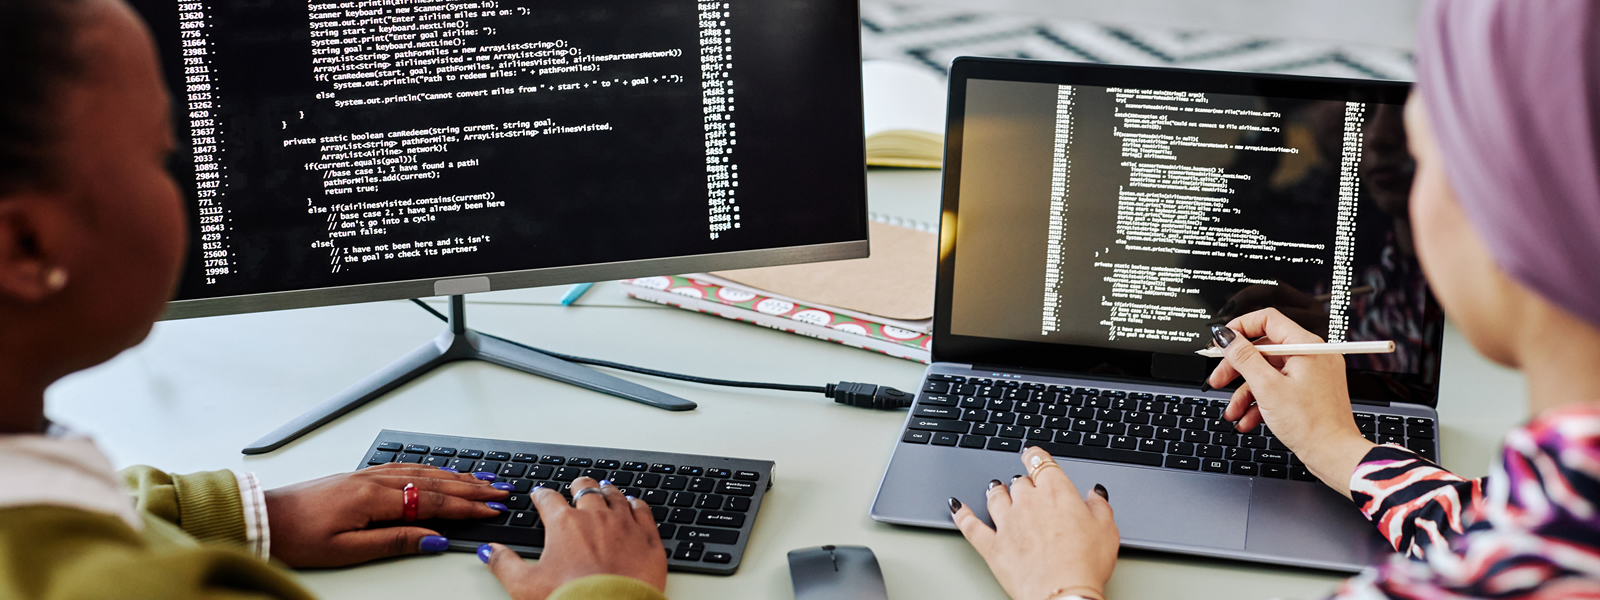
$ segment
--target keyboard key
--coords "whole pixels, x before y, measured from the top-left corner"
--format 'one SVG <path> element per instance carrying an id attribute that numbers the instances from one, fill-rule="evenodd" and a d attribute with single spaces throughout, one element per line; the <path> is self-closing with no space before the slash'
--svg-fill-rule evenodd
<path id="1" fill-rule="evenodd" d="M 1404 435 L 1405 426 L 1401 423 L 1382 422 L 1378 424 L 1378 433 L 1381 435 L 1391 435 L 1395 436 Z"/>
<path id="2" fill-rule="evenodd" d="M 1228 464 L 1226 461 L 1214 459 L 1201 459 L 1201 469 L 1207 472 L 1226 473 L 1228 469 Z"/>
<path id="3" fill-rule="evenodd" d="M 513 512 L 508 524 L 512 526 L 521 527 L 532 527 L 538 519 L 538 515 L 536 511 L 530 511 L 522 510 Z"/>
<path id="4" fill-rule="evenodd" d="M 740 531 L 735 530 L 684 526 L 679 529 L 676 539 L 698 541 L 706 543 L 733 545 L 737 543 Z"/>
<path id="5" fill-rule="evenodd" d="M 697 477 L 690 480 L 687 490 L 699 493 L 708 493 L 714 491 L 715 487 L 715 480 L 703 477 Z"/>
<path id="6" fill-rule="evenodd" d="M 1000 398 L 987 399 L 984 407 L 986 410 L 995 411 L 1009 411 L 1013 404 L 1013 402 Z"/>
<path id="7" fill-rule="evenodd" d="M 988 422 L 1004 425 L 1014 425 L 1017 415 L 1013 413 L 1001 411 L 992 411 L 989 416 Z"/>
<path id="8" fill-rule="evenodd" d="M 695 524 L 724 527 L 738 528 L 743 526 L 745 519 L 745 515 L 737 512 L 709 511 L 702 511 L 698 517 Z"/>
<path id="9" fill-rule="evenodd" d="M 1041 410 L 1041 414 L 1047 416 L 1065 416 L 1069 408 L 1067 405 L 1061 404 L 1051 404 L 1044 406 Z"/>
<path id="10" fill-rule="evenodd" d="M 381 442 L 377 444 L 376 450 L 395 452 L 397 453 L 402 451 L 404 447 L 403 445 L 397 442 Z"/>
<path id="11" fill-rule="evenodd" d="M 1255 453 L 1255 460 L 1257 463 L 1288 465 L 1288 454 L 1280 451 L 1264 450 Z"/>
<path id="12" fill-rule="evenodd" d="M 659 463 L 655 463 L 650 466 L 650 473 L 671 474 L 675 472 L 675 465 Z"/>
<path id="13" fill-rule="evenodd" d="M 1274 464 L 1260 464 L 1260 476 L 1279 479 L 1286 479 L 1288 475 L 1288 467 L 1284 465 Z"/>
<path id="14" fill-rule="evenodd" d="M 1183 430 L 1183 441 L 1190 443 L 1199 444 L 1209 443 L 1211 439 L 1211 434 L 1207 431 L 1195 429 L 1187 429 Z"/>
<path id="15" fill-rule="evenodd" d="M 420 463 L 424 456 L 419 454 L 406 453 L 399 455 L 399 462 L 404 463 Z"/>
<path id="16" fill-rule="evenodd" d="M 546 465 L 531 465 L 526 476 L 533 479 L 548 479 L 554 474 L 554 468 Z"/>
<path id="17" fill-rule="evenodd" d="M 1403 439 L 1399 436 L 1378 434 L 1377 439 L 1377 443 L 1382 444 L 1403 444 Z"/>
<path id="18" fill-rule="evenodd" d="M 1233 432 L 1235 429 L 1232 423 L 1220 419 L 1214 418 L 1207 421 L 1207 430 L 1213 432 L 1226 433 Z"/>
<path id="19" fill-rule="evenodd" d="M 517 463 L 505 463 L 497 473 L 499 477 L 515 478 L 522 477 L 526 472 L 526 465 Z"/>
<path id="20" fill-rule="evenodd" d="M 691 508 L 673 508 L 668 518 L 668 522 L 678 524 L 684 524 L 693 523 L 697 512 Z"/>
<path id="21" fill-rule="evenodd" d="M 686 489 L 688 482 L 688 478 L 680 475 L 669 475 L 663 477 L 660 487 L 667 490 L 682 490 Z"/>
<path id="22" fill-rule="evenodd" d="M 927 375 L 927 379 L 931 381 L 943 381 L 957 383 L 962 383 L 967 380 L 964 376 L 945 374 L 940 374 L 936 373 Z"/>
<path id="23" fill-rule="evenodd" d="M 625 461 L 622 465 L 622 469 L 628 471 L 642 472 L 647 470 L 648 466 L 646 463 L 630 461 Z"/>
<path id="24" fill-rule="evenodd" d="M 959 399 L 959 406 L 964 409 L 983 409 L 984 405 L 983 399 L 969 396 L 961 396 Z"/>
<path id="25" fill-rule="evenodd" d="M 1397 415 L 1378 415 L 1377 422 L 1382 423 L 1386 423 L 1403 424 L 1405 421 L 1404 417 Z"/>
<path id="26" fill-rule="evenodd" d="M 1053 442 L 1067 444 L 1081 444 L 1082 434 L 1078 432 L 1068 431 L 1056 431 Z"/>
<path id="27" fill-rule="evenodd" d="M 975 448 L 980 449 L 985 447 L 987 438 L 981 435 L 962 435 L 959 445 L 964 448 Z"/>
<path id="28" fill-rule="evenodd" d="M 912 429 L 931 431 L 940 431 L 956 433 L 967 433 L 970 427 L 967 423 L 955 420 L 947 420 L 923 418 L 911 418 L 908 427 Z"/>
<path id="29" fill-rule="evenodd" d="M 1248 448 L 1236 447 L 1231 447 L 1226 449 L 1224 458 L 1230 461 L 1238 462 L 1239 461 L 1251 461 L 1253 458 L 1253 450 Z"/>
<path id="30" fill-rule="evenodd" d="M 930 442 L 932 437 L 932 432 L 915 430 L 907 430 L 903 436 L 901 441 L 909 443 L 926 444 Z"/>
<path id="31" fill-rule="evenodd" d="M 1299 481 L 1319 481 L 1314 475 L 1310 473 L 1308 469 L 1304 467 L 1290 467 L 1290 478 Z"/>
<path id="32" fill-rule="evenodd" d="M 1410 441 L 1406 445 L 1409 449 L 1426 459 L 1437 462 L 1433 447 L 1433 443 L 1432 439 L 1421 438 Z"/>
<path id="33" fill-rule="evenodd" d="M 958 405 L 959 401 L 957 397 L 946 395 L 924 395 L 918 402 L 918 406 L 929 406 L 954 407 Z"/>
<path id="34" fill-rule="evenodd" d="M 1155 428 L 1149 425 L 1130 425 L 1127 434 L 1134 437 L 1141 438 L 1153 438 L 1155 433 Z"/>
<path id="35" fill-rule="evenodd" d="M 718 484 L 716 493 L 723 495 L 753 496 L 756 488 L 756 484 L 747 481 L 721 480 Z"/>
<path id="36" fill-rule="evenodd" d="M 1263 450 L 1267 449 L 1268 443 L 1267 438 L 1254 435 L 1245 435 L 1241 437 L 1241 445 L 1247 448 Z"/>
<path id="37" fill-rule="evenodd" d="M 1129 424 L 1149 424 L 1151 420 L 1151 414 L 1147 412 L 1129 411 L 1124 413 L 1122 421 Z"/>
<path id="38" fill-rule="evenodd" d="M 1428 426 L 1430 427 L 1434 425 L 1434 420 L 1427 418 L 1409 417 L 1405 419 L 1407 425 L 1416 426 Z"/>
<path id="39" fill-rule="evenodd" d="M 972 425 L 971 433 L 976 435 L 993 436 L 999 434 L 999 425 L 990 423 L 976 423 Z"/>
<path id="40" fill-rule="evenodd" d="M 1019 414 L 1016 423 L 1017 425 L 1027 427 L 1042 427 L 1046 419 L 1043 416 L 1036 414 Z"/>
<path id="41" fill-rule="evenodd" d="M 516 479 L 509 481 L 513 486 L 513 492 L 520 494 L 528 494 L 531 490 L 533 481 L 529 479 Z"/>
<path id="42" fill-rule="evenodd" d="M 726 509 L 731 511 L 746 512 L 750 507 L 753 501 L 749 498 L 741 497 L 731 497 L 726 499 Z"/>
<path id="43" fill-rule="evenodd" d="M 1184 456 L 1193 456 L 1195 445 L 1189 442 L 1175 442 L 1168 443 L 1168 454 Z"/>
<path id="44" fill-rule="evenodd" d="M 421 464 L 436 467 L 446 467 L 452 459 L 441 456 L 428 456 L 421 460 Z"/>
<path id="45" fill-rule="evenodd" d="M 526 494 L 513 494 L 500 501 L 509 508 L 513 510 L 528 510 L 531 506 L 531 500 Z"/>
<path id="46" fill-rule="evenodd" d="M 1168 468 L 1188 470 L 1198 470 L 1200 459 L 1188 456 L 1168 456 L 1164 465 Z"/>
<path id="47" fill-rule="evenodd" d="M 620 468 L 621 464 L 619 461 L 608 459 L 602 459 L 595 462 L 595 467 L 597 468 L 609 470 L 616 470 Z"/>
<path id="48" fill-rule="evenodd" d="M 1140 439 L 1138 445 L 1138 450 L 1146 452 L 1151 452 L 1159 454 L 1165 452 L 1167 442 L 1155 439 Z"/>
<path id="49" fill-rule="evenodd" d="M 676 532 L 678 526 L 668 523 L 658 522 L 658 533 L 662 539 L 672 539 Z"/>
<path id="50" fill-rule="evenodd" d="M 658 506 L 666 504 L 669 498 L 668 492 L 656 489 L 646 490 L 640 498 L 648 504 Z"/>
<path id="51" fill-rule="evenodd" d="M 1026 446 L 1037 446 L 1056 457 L 1084 459 L 1150 466 L 1160 466 L 1162 457 L 1157 454 L 1116 449 L 1064 444 L 1036 442 L 1027 442 Z"/>
<path id="52" fill-rule="evenodd" d="M 1153 426 L 1174 428 L 1178 427 L 1178 421 L 1179 417 L 1171 414 L 1156 414 L 1152 416 L 1151 423 Z"/>
<path id="53" fill-rule="evenodd" d="M 1015 452 L 1020 451 L 1022 447 L 1022 441 L 1017 439 L 1011 439 L 998 437 L 988 438 L 987 449 L 991 450 Z"/>
<path id="54" fill-rule="evenodd" d="M 1111 436 L 1110 448 L 1133 450 L 1137 448 L 1138 440 L 1135 438 L 1127 436 Z"/>
<path id="55" fill-rule="evenodd" d="M 1217 433 L 1212 436 L 1212 444 L 1227 447 L 1238 446 L 1240 438 L 1238 434 L 1230 432 L 1228 433 Z"/>
<path id="56" fill-rule="evenodd" d="M 1181 430 L 1175 428 L 1163 427 L 1157 427 L 1155 433 L 1155 438 L 1163 440 L 1178 441 L 1182 439 L 1182 435 Z"/>
<path id="57" fill-rule="evenodd" d="M 1110 436 L 1105 434 L 1093 433 L 1085 433 L 1081 444 L 1087 446 L 1099 447 L 1103 448 L 1108 446 Z"/>
<path id="58" fill-rule="evenodd" d="M 1224 447 L 1207 444 L 1196 445 L 1195 455 L 1202 458 L 1215 459 L 1223 459 Z"/>
<path id="59" fill-rule="evenodd" d="M 429 446 L 413 444 L 406 446 L 404 452 L 408 453 L 427 454 L 430 450 Z"/>
<path id="60" fill-rule="evenodd" d="M 516 453 L 511 456 L 510 460 L 516 462 L 532 463 L 538 461 L 538 456 L 534 454 L 522 453 Z"/>
<path id="61" fill-rule="evenodd" d="M 1075 419 L 1072 424 L 1071 430 L 1086 433 L 1093 433 L 1098 431 L 1098 426 L 1096 422 L 1088 419 Z"/>
<path id="62" fill-rule="evenodd" d="M 1431 439 L 1435 437 L 1435 431 L 1433 426 L 1429 425 L 1422 425 L 1408 424 L 1406 428 L 1406 433 L 1408 437 L 1419 438 L 1426 438 Z"/>
<path id="63" fill-rule="evenodd" d="M 1126 435 L 1128 427 L 1126 423 L 1108 422 L 1102 422 L 1100 425 L 1100 433 L 1115 435 Z"/>
<path id="64" fill-rule="evenodd" d="M 948 394 L 952 389 L 952 383 L 943 381 L 928 381 L 923 388 L 924 392 L 935 394 Z"/>
<path id="65" fill-rule="evenodd" d="M 1055 431 L 1039 427 L 1035 427 L 1027 430 L 1026 439 L 1038 441 L 1052 441 Z M 952 435 L 950 434 L 939 434 L 942 435 Z"/>
<path id="66" fill-rule="evenodd" d="M 500 462 L 511 460 L 512 456 L 510 453 L 495 451 L 491 451 L 486 453 L 483 458 L 489 461 L 502 461 Z"/>
<path id="67" fill-rule="evenodd" d="M 713 494 L 702 494 L 696 502 L 695 507 L 699 509 L 703 509 L 718 510 L 722 508 L 724 497 Z"/>
<path id="68" fill-rule="evenodd" d="M 570 482 L 581 476 L 582 470 L 578 468 L 564 466 L 555 469 L 552 479 L 562 482 Z"/>
<path id="69" fill-rule="evenodd" d="M 1354 420 L 1358 422 L 1367 421 L 1375 421 L 1376 417 L 1374 414 L 1365 412 L 1354 412 L 1353 415 Z"/>
<path id="70" fill-rule="evenodd" d="M 696 494 L 689 492 L 674 492 L 669 495 L 668 505 L 675 507 L 692 507 L 697 496 Z"/>
<path id="71" fill-rule="evenodd" d="M 562 465 L 566 462 L 564 457 L 550 455 L 540 456 L 540 464 L 557 465 Z"/>
<path id="72" fill-rule="evenodd" d="M 1258 474 L 1258 469 L 1256 464 L 1248 462 L 1233 462 L 1231 468 L 1231 473 L 1238 475 L 1254 476 Z"/>
<path id="73" fill-rule="evenodd" d="M 1042 406 L 1036 402 L 1018 402 L 1012 410 L 1020 415 L 1036 415 L 1040 413 Z"/>
<path id="74" fill-rule="evenodd" d="M 367 464 L 372 465 L 385 464 L 395 460 L 397 453 L 393 451 L 387 451 L 379 450 L 374 452 L 372 456 L 368 459 Z M 469 466 L 473 461 L 468 461 Z"/>
<path id="75" fill-rule="evenodd" d="M 731 477 L 731 472 L 729 469 L 717 468 L 711 468 L 707 470 L 707 476 L 715 478 L 727 478 Z"/>
<path id="76" fill-rule="evenodd" d="M 709 563 L 716 563 L 723 564 L 730 563 L 732 558 L 731 554 L 723 552 L 706 552 L 704 555 L 703 561 Z"/>
<path id="77" fill-rule="evenodd" d="M 919 404 L 913 411 L 913 416 L 941 419 L 959 419 L 963 417 L 963 410 L 957 407 L 951 406 L 937 406 L 925 404 Z"/>

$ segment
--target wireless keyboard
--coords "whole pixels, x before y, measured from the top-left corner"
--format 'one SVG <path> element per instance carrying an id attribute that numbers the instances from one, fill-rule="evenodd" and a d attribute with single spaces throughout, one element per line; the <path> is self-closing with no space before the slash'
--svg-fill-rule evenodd
<path id="1" fill-rule="evenodd" d="M 669 570 L 730 575 L 737 571 L 763 497 L 771 486 L 772 461 L 462 437 L 382 430 L 357 469 L 396 461 L 454 468 L 462 473 L 491 472 L 516 488 L 504 502 L 510 510 L 494 518 L 476 521 L 432 520 L 423 524 L 450 539 L 450 550 L 472 552 L 482 543 L 501 543 L 524 556 L 535 558 L 542 552 L 545 531 L 528 494 L 535 485 L 559 491 L 571 499 L 570 482 L 581 476 L 608 480 L 651 506 L 668 558 Z"/>

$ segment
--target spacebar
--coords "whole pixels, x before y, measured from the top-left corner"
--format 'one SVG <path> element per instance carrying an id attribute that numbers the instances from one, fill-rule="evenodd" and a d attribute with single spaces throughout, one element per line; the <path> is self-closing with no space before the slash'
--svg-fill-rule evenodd
<path id="1" fill-rule="evenodd" d="M 1106 448 L 1048 442 L 1029 441 L 1025 443 L 1025 447 L 1038 446 L 1054 456 L 1070 458 L 1086 459 L 1151 466 L 1161 466 L 1162 460 L 1161 454 Z"/>

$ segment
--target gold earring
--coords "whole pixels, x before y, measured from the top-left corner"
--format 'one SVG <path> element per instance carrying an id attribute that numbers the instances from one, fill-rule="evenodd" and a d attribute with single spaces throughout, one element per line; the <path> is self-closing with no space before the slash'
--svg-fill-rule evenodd
<path id="1" fill-rule="evenodd" d="M 63 267 L 53 267 L 47 271 L 45 282 L 51 292 L 58 292 L 66 287 L 68 280 L 68 273 Z"/>

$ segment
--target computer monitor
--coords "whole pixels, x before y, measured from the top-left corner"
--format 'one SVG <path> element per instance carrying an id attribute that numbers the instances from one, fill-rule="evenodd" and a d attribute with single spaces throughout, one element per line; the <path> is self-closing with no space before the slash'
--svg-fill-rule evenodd
<path id="1" fill-rule="evenodd" d="M 736 0 L 620 0 L 544 3 L 515 0 L 132 0 L 153 31 L 172 91 L 180 150 L 172 170 L 192 200 L 192 251 L 167 319 L 465 293 L 642 276 L 864 257 L 868 250 L 861 102 L 859 16 L 854 0 L 783 2 Z M 457 337 L 469 337 L 455 310 Z"/>

